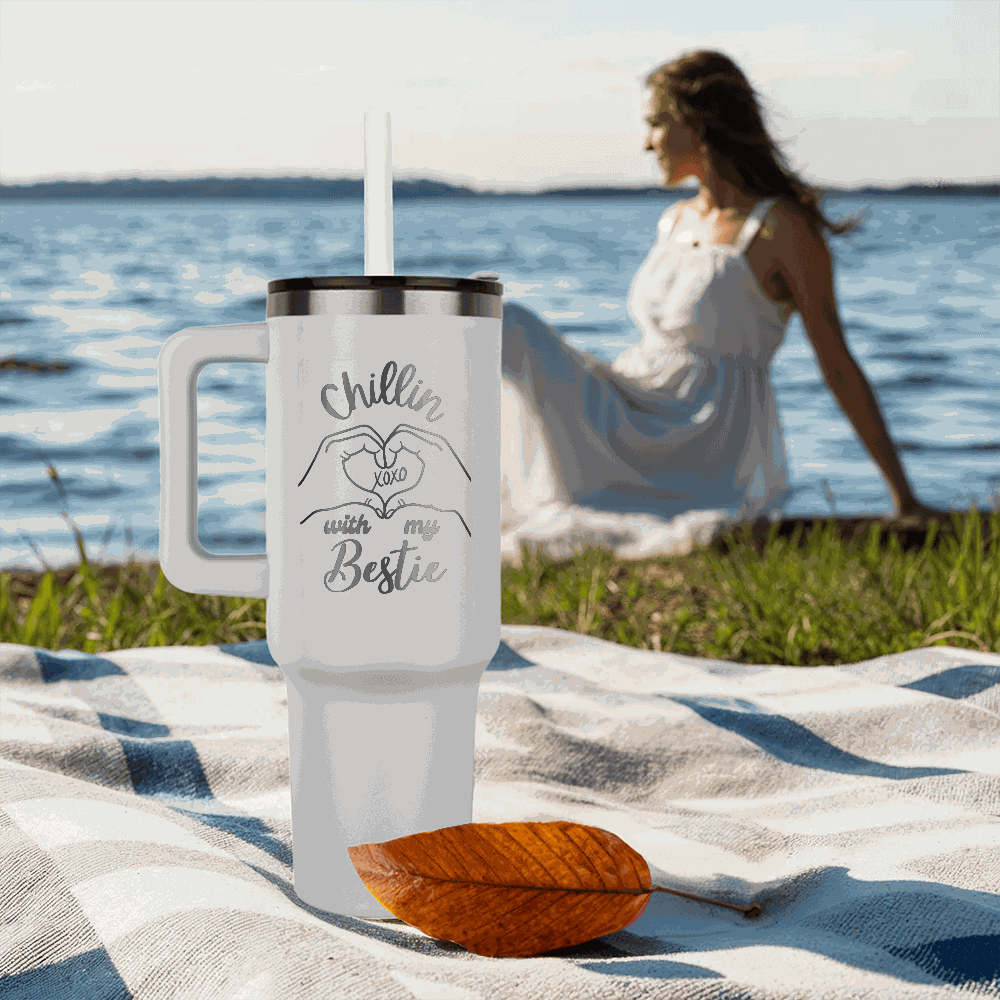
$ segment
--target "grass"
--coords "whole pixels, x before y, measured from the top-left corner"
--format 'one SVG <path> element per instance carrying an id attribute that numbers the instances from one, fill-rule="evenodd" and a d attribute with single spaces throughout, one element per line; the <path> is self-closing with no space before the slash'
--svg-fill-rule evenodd
<path id="1" fill-rule="evenodd" d="M 748 663 L 810 666 L 850 663 L 930 645 L 949 645 L 1000 653 L 1000 504 L 991 512 L 951 512 L 950 517 L 921 530 L 888 520 L 829 518 L 740 525 L 686 555 L 622 562 L 605 550 L 590 549 L 570 559 L 553 560 L 522 545 L 522 566 L 502 566 L 501 621 L 505 624 L 552 626 L 636 647 Z M 44 572 L 0 571 L 0 641 L 53 649 L 73 648 L 93 653 L 147 646 L 233 643 L 266 637 L 266 600 L 187 594 L 168 583 L 157 563 L 100 564 L 88 560 L 82 535 L 71 518 L 62 512 L 76 538 L 80 565 Z M 66 499 L 54 467 L 48 471 Z"/>
<path id="2" fill-rule="evenodd" d="M 1000 514 L 952 513 L 950 523 L 914 530 L 862 519 L 795 521 L 766 525 L 743 525 L 686 555 L 625 563 L 595 549 L 557 564 L 523 550 L 524 562 L 519 571 L 504 567 L 501 620 L 506 624 L 550 625 L 636 647 L 754 664 L 829 665 L 854 662 L 929 645 L 951 645 L 1000 653 Z"/>

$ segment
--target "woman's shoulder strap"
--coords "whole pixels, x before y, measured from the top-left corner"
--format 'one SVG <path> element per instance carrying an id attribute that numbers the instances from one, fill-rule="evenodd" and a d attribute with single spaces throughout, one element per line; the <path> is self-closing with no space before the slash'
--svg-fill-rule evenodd
<path id="1" fill-rule="evenodd" d="M 681 200 L 673 204 L 664 210 L 658 221 L 658 229 L 661 236 L 667 236 L 672 230 L 687 200 Z"/>
<path id="2" fill-rule="evenodd" d="M 740 231 L 736 245 L 740 253 L 744 252 L 761 226 L 766 215 L 779 200 L 776 196 L 758 201 L 747 217 Z"/>

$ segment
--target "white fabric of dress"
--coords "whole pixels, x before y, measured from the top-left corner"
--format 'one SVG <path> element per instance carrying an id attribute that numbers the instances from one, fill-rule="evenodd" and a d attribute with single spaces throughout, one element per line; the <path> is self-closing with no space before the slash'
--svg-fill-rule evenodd
<path id="1" fill-rule="evenodd" d="M 520 566 L 522 541 L 554 558 L 566 558 L 585 547 L 600 546 L 627 560 L 690 552 L 694 543 L 704 544 L 732 522 L 775 516 L 794 491 L 788 485 L 786 448 L 770 379 L 770 362 L 783 341 L 792 307 L 768 300 L 743 254 L 775 200 L 759 201 L 743 225 L 735 245 L 714 244 L 674 230 L 680 207 L 673 205 L 660 216 L 655 243 L 632 281 L 626 308 L 643 336 L 610 364 L 569 344 L 535 313 L 515 302 L 504 300 L 501 402 L 502 482 L 502 561 Z"/>

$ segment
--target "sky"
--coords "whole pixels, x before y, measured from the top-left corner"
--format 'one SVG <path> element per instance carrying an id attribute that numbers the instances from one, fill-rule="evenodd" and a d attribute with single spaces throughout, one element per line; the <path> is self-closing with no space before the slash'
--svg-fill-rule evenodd
<path id="1" fill-rule="evenodd" d="M 684 51 L 702 48 L 721 50 L 739 65 L 763 99 L 765 123 L 796 171 L 810 183 L 838 186 L 997 181 L 1000 143 L 1000 2 L 996 0 L 775 0 L 672 3 L 667 0 L 438 2 L 418 0 L 0 0 L 0 181 L 14 185 L 60 179 L 104 180 L 116 177 L 276 176 L 363 177 L 365 110 L 390 111 L 394 179 L 427 178 L 481 189 L 529 191 L 581 185 L 642 187 L 663 183 L 652 154 L 644 151 L 643 79 L 649 71 Z"/>

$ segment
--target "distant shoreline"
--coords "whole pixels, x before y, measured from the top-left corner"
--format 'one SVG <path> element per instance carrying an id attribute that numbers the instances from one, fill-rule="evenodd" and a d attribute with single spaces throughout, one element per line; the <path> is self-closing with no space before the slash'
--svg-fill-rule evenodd
<path id="1" fill-rule="evenodd" d="M 206 178 L 159 179 L 137 178 L 100 181 L 53 181 L 22 185 L 0 183 L 0 202 L 27 200 L 107 200 L 116 201 L 186 200 L 291 201 L 328 200 L 364 201 L 364 179 L 325 179 L 305 177 L 268 178 Z M 617 198 L 684 197 L 695 189 L 658 186 L 638 187 L 612 187 L 586 186 L 517 192 L 482 191 L 435 181 L 418 179 L 393 181 L 393 201 L 442 198 L 479 200 L 503 200 L 564 197 L 609 199 Z M 914 184 L 890 188 L 868 186 L 855 188 L 820 187 L 825 196 L 844 197 L 897 196 L 908 198 L 925 197 L 1000 197 L 1000 183 L 955 184 L 939 181 L 932 184 Z"/>

